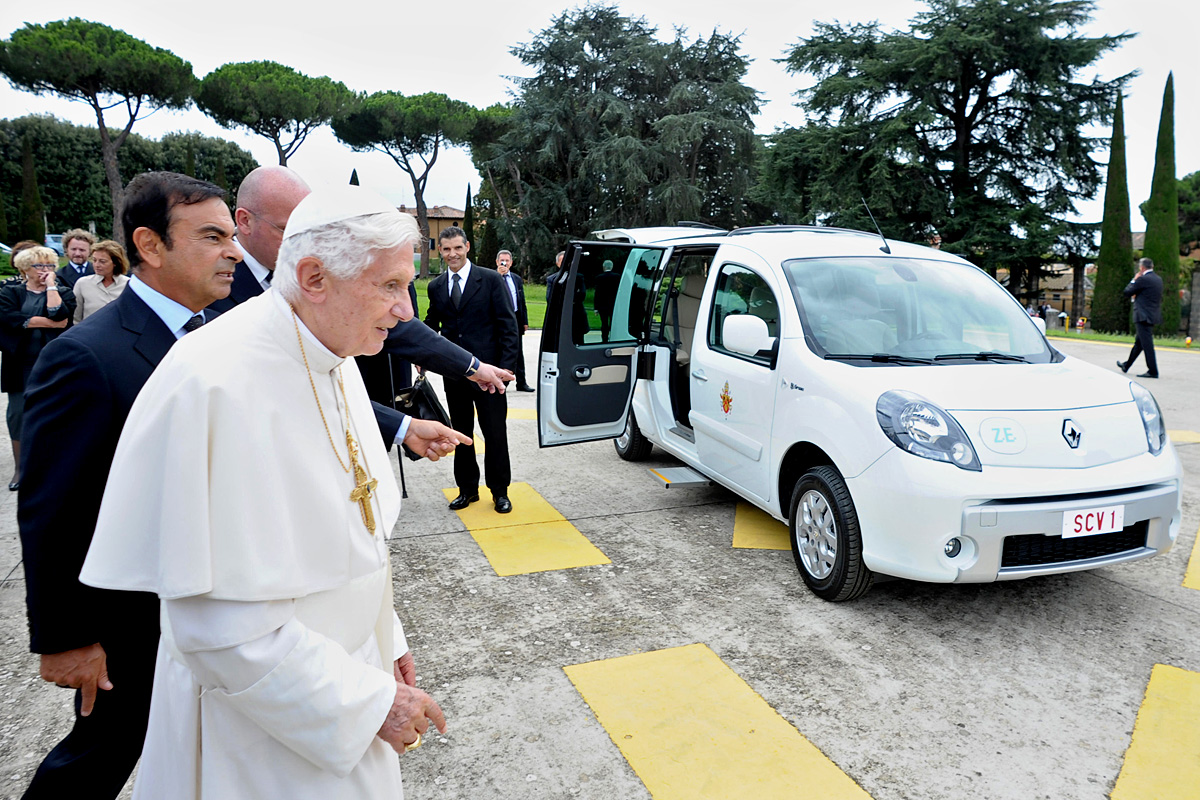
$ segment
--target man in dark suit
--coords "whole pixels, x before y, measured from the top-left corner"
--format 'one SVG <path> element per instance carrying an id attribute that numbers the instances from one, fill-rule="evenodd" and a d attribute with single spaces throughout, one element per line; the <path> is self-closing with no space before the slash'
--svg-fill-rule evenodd
<path id="1" fill-rule="evenodd" d="M 1163 289 L 1163 279 L 1155 273 L 1153 260 L 1143 257 L 1139 262 L 1139 271 L 1131 282 L 1124 288 L 1124 295 L 1133 298 L 1136 338 L 1128 359 L 1116 363 L 1123 372 L 1127 372 L 1139 355 L 1144 351 L 1147 368 L 1147 372 L 1138 375 L 1139 378 L 1159 378 L 1153 342 L 1153 332 L 1154 326 L 1162 323 L 1161 308 Z"/>
<path id="2" fill-rule="evenodd" d="M 92 246 L 95 242 L 95 238 L 90 232 L 80 229 L 74 229 L 63 235 L 63 250 L 68 260 L 67 264 L 57 270 L 56 274 L 59 282 L 71 288 L 79 278 L 94 274 L 94 269 L 89 259 Z"/>
<path id="3" fill-rule="evenodd" d="M 517 320 L 501 278 L 496 272 L 474 265 L 468 260 L 469 244 L 462 229 L 452 225 L 439 234 L 439 252 L 448 270 L 435 278 L 428 286 L 429 307 L 424 321 L 451 341 L 483 359 L 509 369 L 515 367 L 519 345 Z M 453 428 L 471 437 L 476 413 L 486 446 L 485 458 L 486 484 L 492 493 L 496 511 L 507 514 L 513 508 L 507 494 L 511 478 L 506 427 L 507 402 L 502 393 L 488 394 L 479 391 L 466 380 L 447 376 L 444 384 L 447 404 Z M 478 500 L 479 468 L 472 446 L 458 446 L 455 456 L 454 473 L 460 495 L 450 503 L 450 509 L 459 510 Z"/>
<path id="4" fill-rule="evenodd" d="M 529 330 L 528 312 L 522 277 L 511 271 L 512 263 L 512 253 L 507 250 L 501 250 L 496 257 L 496 270 L 503 282 L 517 320 L 518 346 L 517 358 L 514 371 L 516 376 L 517 391 L 533 392 L 534 388 L 527 383 L 522 343 L 523 334 Z"/>
<path id="5" fill-rule="evenodd" d="M 600 318 L 601 324 L 601 339 L 605 342 L 609 341 L 613 316 L 621 278 L 620 273 L 614 272 L 612 260 L 604 260 L 603 265 L 603 271 L 596 277 L 594 282 L 593 305 Z"/>
<path id="6" fill-rule="evenodd" d="M 222 314 L 270 288 L 284 231 L 292 212 L 302 199 L 311 193 L 309 186 L 297 173 L 285 167 L 272 165 L 257 168 L 249 173 L 239 186 L 234 217 L 237 230 L 237 241 L 242 257 L 237 265 L 230 294 L 208 306 L 211 311 Z M 406 366 L 409 361 L 444 375 L 468 376 L 487 391 L 503 391 L 505 380 L 511 380 L 512 376 L 476 359 L 470 354 L 441 337 L 415 318 L 398 324 L 389 331 L 383 354 L 358 359 L 386 446 L 390 449 L 403 425 L 404 415 L 394 410 L 394 394 L 411 383 L 402 377 L 408 373 Z M 410 285 L 416 309 L 415 288 Z"/>
<path id="7" fill-rule="evenodd" d="M 49 344 L 38 359 L 27 385 L 21 489 L 18 506 L 32 651 L 41 654 L 41 678 L 60 686 L 76 688 L 74 729 L 45 757 L 24 797 L 29 798 L 116 798 L 140 756 L 146 729 L 159 633 L 158 599 L 152 594 L 100 590 L 83 585 L 77 579 L 90 543 L 119 434 L 139 390 L 177 339 L 207 321 L 202 309 L 229 292 L 239 252 L 233 240 L 234 227 L 220 187 L 182 175 L 164 172 L 139 175 L 127 188 L 121 215 L 134 275 L 121 297 Z"/>

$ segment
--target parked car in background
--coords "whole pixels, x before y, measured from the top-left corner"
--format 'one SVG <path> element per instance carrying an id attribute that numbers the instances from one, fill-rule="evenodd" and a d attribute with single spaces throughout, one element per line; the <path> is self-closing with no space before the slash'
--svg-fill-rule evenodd
<path id="1" fill-rule="evenodd" d="M 788 525 L 795 562 L 810 591 L 831 602 L 859 598 L 879 574 L 931 582 L 987 582 L 1090 569 L 1154 556 L 1171 548 L 1180 530 L 1182 471 L 1154 396 L 1138 383 L 1060 353 L 1046 340 L 1044 327 L 989 275 L 955 255 L 858 231 L 776 226 L 727 232 L 680 228 L 600 231 L 596 241 L 571 242 L 547 310 L 538 371 L 539 442 L 544 447 L 614 437 L 621 458 L 643 460 L 656 445 L 704 477 L 723 485 Z"/>
<path id="2" fill-rule="evenodd" d="M 60 234 L 46 234 L 44 245 L 52 249 L 60 256 L 65 255 L 63 244 L 63 236 Z"/>

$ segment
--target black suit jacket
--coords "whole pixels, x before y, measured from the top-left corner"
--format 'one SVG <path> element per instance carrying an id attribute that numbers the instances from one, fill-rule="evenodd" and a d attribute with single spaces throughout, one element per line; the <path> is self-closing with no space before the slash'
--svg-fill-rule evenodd
<path id="1" fill-rule="evenodd" d="M 73 287 L 76 281 L 80 278 L 89 275 L 95 274 L 92 263 L 88 260 L 82 273 L 77 272 L 72 264 L 69 263 L 59 268 L 56 272 L 58 280 L 69 287 Z"/>
<path id="2" fill-rule="evenodd" d="M 514 283 L 516 292 L 516 305 L 515 314 L 518 326 L 517 331 L 520 336 L 528 326 L 528 313 L 522 278 L 517 274 L 511 270 L 508 274 Z M 504 285 L 506 296 L 511 297 L 508 291 L 508 287 Z M 501 276 L 502 285 L 506 277 Z"/>
<path id="3" fill-rule="evenodd" d="M 1149 271 L 1131 281 L 1124 289 L 1124 296 L 1134 296 L 1134 317 L 1135 323 L 1158 325 L 1162 323 L 1161 308 L 1163 289 L 1163 280 L 1155 271 Z"/>
<path id="4" fill-rule="evenodd" d="M 432 280 L 427 288 L 429 305 L 425 321 L 433 330 L 438 331 L 453 343 L 472 353 L 483 361 L 511 370 L 515 368 L 519 349 L 517 320 L 512 308 L 510 295 L 497 272 L 473 264 L 468 281 L 464 289 L 460 307 L 456 309 L 449 298 L 449 272 L 444 272 Z"/>
<path id="5" fill-rule="evenodd" d="M 229 296 L 211 303 L 208 309 L 218 313 L 223 313 L 244 302 L 263 293 L 263 288 L 251 270 L 243 261 L 239 261 L 235 268 L 234 277 Z"/>
<path id="6" fill-rule="evenodd" d="M 85 586 L 77 579 L 93 535 L 103 492 L 123 424 L 140 389 L 177 339 L 159 317 L 131 290 L 45 346 L 26 385 L 26 410 L 22 441 L 22 479 L 17 513 L 23 552 L 32 650 L 37 653 L 56 653 L 100 642 L 107 626 L 121 625 L 131 619 L 157 620 L 157 598 L 151 594 L 103 590 Z M 139 474 L 117 476 L 119 480 L 139 481 Z"/>

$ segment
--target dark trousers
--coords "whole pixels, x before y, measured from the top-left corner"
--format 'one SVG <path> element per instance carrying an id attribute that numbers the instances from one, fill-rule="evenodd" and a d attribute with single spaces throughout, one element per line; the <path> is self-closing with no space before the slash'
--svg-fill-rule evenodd
<path id="1" fill-rule="evenodd" d="M 486 445 L 484 457 L 486 484 L 495 496 L 506 495 L 511 478 L 506 429 L 507 401 L 505 395 L 485 392 L 466 379 L 446 378 L 444 382 L 448 410 L 454 430 L 474 436 L 474 421 L 477 414 L 481 432 Z M 454 473 L 457 486 L 463 493 L 472 494 L 478 489 L 480 474 L 474 446 L 459 445 L 454 452 Z"/>
<path id="2" fill-rule="evenodd" d="M 1126 363 L 1126 369 L 1131 368 L 1134 362 L 1144 350 L 1147 369 L 1148 373 L 1154 376 L 1158 375 L 1156 358 L 1153 341 L 1153 334 L 1154 324 L 1139 322 L 1136 325 L 1136 339 Z"/>
<path id="3" fill-rule="evenodd" d="M 513 371 L 516 379 L 516 386 L 521 387 L 528 386 L 525 368 L 525 360 L 523 352 L 523 333 L 519 332 L 518 337 L 517 357 Z"/>
<path id="4" fill-rule="evenodd" d="M 64 798 L 117 798 L 141 755 L 147 728 L 159 634 L 156 605 L 151 620 L 152 631 L 141 626 L 140 632 L 127 630 L 100 641 L 106 652 L 107 670 L 114 689 L 99 692 L 92 712 L 87 718 L 80 716 L 81 692 L 75 692 L 75 722 L 71 732 L 50 751 L 37 770 L 22 800 L 60 800 Z M 143 620 L 125 619 L 132 629 Z"/>

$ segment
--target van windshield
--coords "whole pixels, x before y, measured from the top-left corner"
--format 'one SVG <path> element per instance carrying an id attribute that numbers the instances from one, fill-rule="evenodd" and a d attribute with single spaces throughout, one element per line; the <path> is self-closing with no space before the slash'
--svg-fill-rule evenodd
<path id="1" fill-rule="evenodd" d="M 783 263 L 810 349 L 824 358 L 862 364 L 943 363 L 1047 363 L 1058 358 L 1022 307 L 999 285 L 976 267 L 935 260 L 870 257 L 792 259 Z"/>

